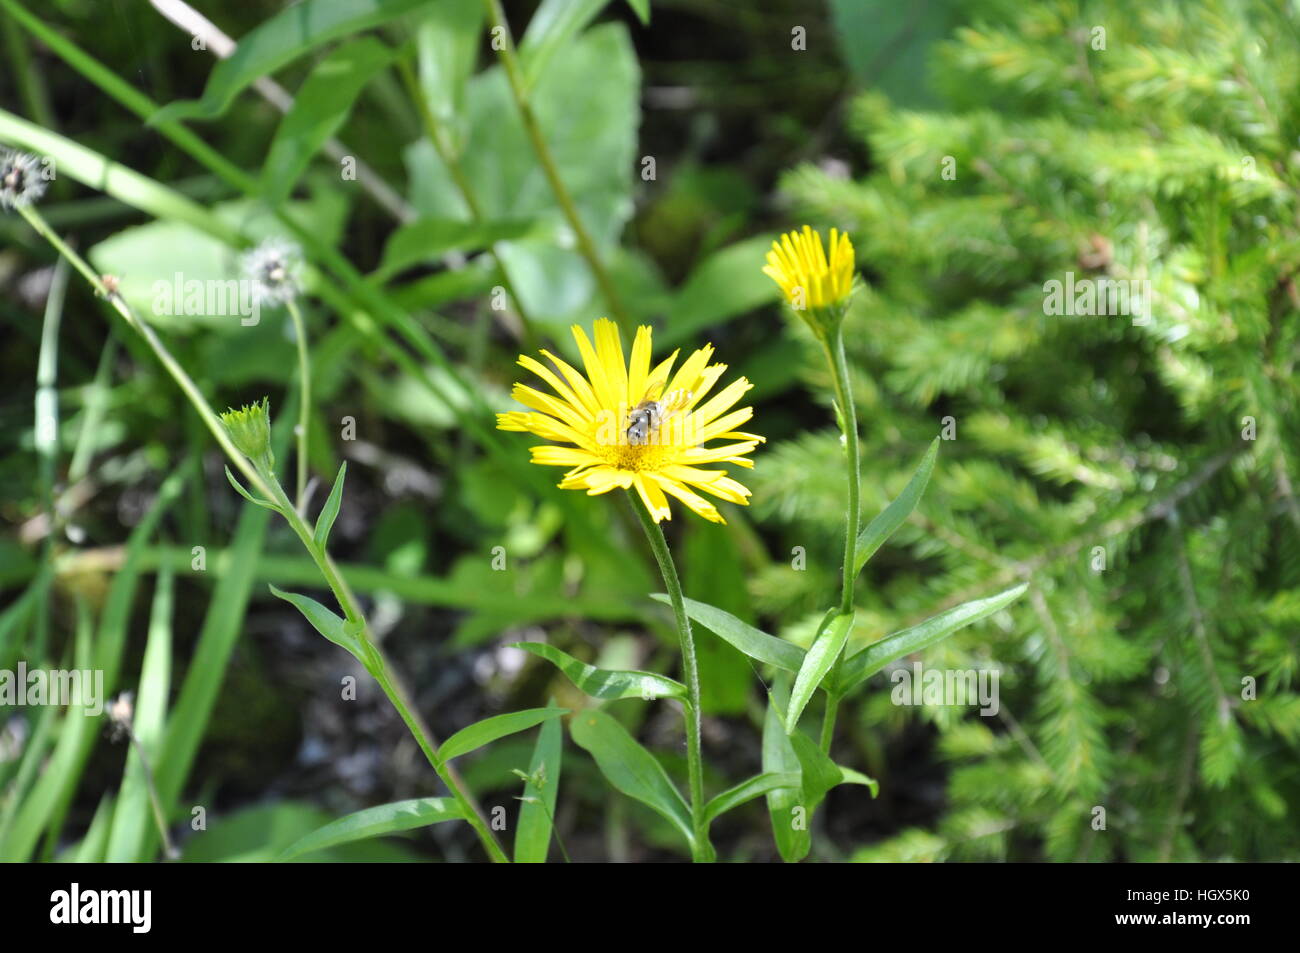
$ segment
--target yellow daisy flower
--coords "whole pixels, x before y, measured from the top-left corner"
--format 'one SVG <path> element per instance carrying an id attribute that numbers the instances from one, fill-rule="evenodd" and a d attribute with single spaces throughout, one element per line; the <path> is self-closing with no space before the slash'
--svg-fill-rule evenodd
<path id="1" fill-rule="evenodd" d="M 694 490 L 745 506 L 751 491 L 722 470 L 705 467 L 723 463 L 752 468 L 748 455 L 765 438 L 735 429 L 751 419 L 753 408 L 731 409 L 753 385 L 741 377 L 709 396 L 728 365 L 709 362 L 714 352 L 711 345 L 695 351 L 672 373 L 679 351 L 651 368 L 652 332 L 646 325 L 637 329 L 629 361 L 625 359 L 618 326 L 603 317 L 593 325 L 594 346 L 580 326 L 571 327 L 586 370 L 586 376 L 545 349 L 540 353 L 554 365 L 555 371 L 525 354 L 517 362 L 540 378 L 554 391 L 553 395 L 516 382 L 512 397 L 532 410 L 498 414 L 498 429 L 531 433 L 564 446 L 546 445 L 531 448 L 533 464 L 571 467 L 558 486 L 565 489 L 583 489 L 590 495 L 634 487 L 656 522 L 671 518 L 667 496 L 673 496 L 710 522 L 725 523 L 714 505 Z"/>
<path id="2" fill-rule="evenodd" d="M 802 314 L 824 312 L 846 303 L 853 290 L 855 273 L 855 252 L 848 235 L 832 227 L 829 239 L 829 259 L 824 249 L 820 234 L 805 225 L 802 231 L 783 234 L 779 243 L 774 241 L 766 257 L 767 263 L 762 270 L 777 283 L 793 310 Z"/>

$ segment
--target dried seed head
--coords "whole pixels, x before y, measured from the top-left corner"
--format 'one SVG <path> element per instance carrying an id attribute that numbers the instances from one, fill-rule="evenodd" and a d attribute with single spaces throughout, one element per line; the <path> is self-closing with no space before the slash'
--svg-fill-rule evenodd
<path id="1" fill-rule="evenodd" d="M 0 149 L 0 209 L 15 208 L 33 203 L 41 197 L 46 187 L 39 160 L 33 155 L 6 149 Z"/>
<path id="2" fill-rule="evenodd" d="M 244 277 L 251 282 L 255 299 L 261 305 L 279 306 L 286 303 L 297 296 L 300 290 L 299 274 L 301 262 L 301 252 L 295 244 L 279 238 L 270 238 L 245 254 L 242 260 Z"/>

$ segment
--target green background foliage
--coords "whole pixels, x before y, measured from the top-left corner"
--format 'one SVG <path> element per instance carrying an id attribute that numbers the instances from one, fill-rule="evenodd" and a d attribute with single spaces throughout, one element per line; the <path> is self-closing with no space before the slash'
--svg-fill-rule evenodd
<path id="1" fill-rule="evenodd" d="M 798 0 L 753 4 L 548 0 L 507 4 L 533 119 L 610 279 L 602 285 L 537 157 L 478 1 L 317 0 L 320 19 L 289 22 L 269 0 L 222 9 L 217 26 L 238 40 L 267 23 L 222 66 L 147 4 L 1 1 L 0 141 L 56 159 L 42 212 L 145 315 L 217 408 L 271 396 L 279 460 L 292 458 L 294 340 L 283 311 L 265 311 L 256 327 L 219 314 L 155 315 L 155 280 L 238 277 L 240 252 L 273 233 L 304 246 L 314 519 L 344 461 L 348 480 L 329 546 L 438 738 L 478 728 L 456 765 L 486 810 L 503 809 L 519 859 L 562 859 L 686 859 L 692 833 L 679 804 L 687 773 L 675 681 L 642 698 L 639 676 L 679 677 L 675 630 L 651 553 L 624 501 L 559 492 L 554 472 L 526 464 L 529 438 L 492 431 L 492 411 L 509 409 L 516 354 L 546 345 L 573 359 L 567 327 L 606 314 L 654 326 L 657 355 L 711 341 L 732 372 L 752 379 L 759 448 L 748 510 L 724 504 L 725 528 L 678 511 L 667 529 L 688 596 L 807 650 L 839 584 L 844 458 L 821 349 L 759 270 L 770 238 L 805 221 L 851 233 L 864 285 L 844 324 L 860 427 L 864 525 L 901 493 L 941 434 L 929 488 L 859 576 L 850 653 L 962 604 L 1029 586 L 967 627 L 877 671 L 843 701 L 829 758 L 778 722 L 795 678 L 746 654 L 721 629 L 698 624 L 707 791 L 720 797 L 712 835 L 721 860 L 1297 860 L 1300 505 L 1295 499 L 1300 246 L 1295 225 L 1300 15 L 1284 0 L 1188 3 Z M 232 493 L 211 437 L 147 348 L 14 214 L 0 216 L 0 310 L 10 342 L 0 355 L 0 664 L 97 665 L 136 696 L 136 729 L 183 859 L 462 860 L 481 856 L 419 755 L 359 662 L 324 639 L 268 587 L 329 597 L 287 526 Z M 161 855 L 137 754 L 74 710 L 0 709 L 0 858 L 155 859 Z M 1000 712 L 891 701 L 894 671 L 926 668 L 999 671 Z M 1149 318 L 1045 313 L 1045 283 L 1149 281 Z M 809 837 L 775 820 L 798 804 L 816 807 Z M 285 116 L 258 89 L 269 75 L 296 99 Z M 34 406 L 57 408 L 52 439 L 34 427 Z"/>

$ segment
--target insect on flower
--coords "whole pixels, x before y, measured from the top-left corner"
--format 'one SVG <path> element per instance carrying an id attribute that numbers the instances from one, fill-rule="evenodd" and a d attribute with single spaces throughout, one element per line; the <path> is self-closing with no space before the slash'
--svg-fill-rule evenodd
<path id="1" fill-rule="evenodd" d="M 712 393 L 728 365 L 710 362 L 714 348 L 708 345 L 695 351 L 673 372 L 679 351 L 651 368 L 652 331 L 644 325 L 637 330 L 629 359 L 625 359 L 619 330 L 612 321 L 602 318 L 595 322 L 592 342 L 579 325 L 572 328 L 586 375 L 545 349 L 541 352 L 555 370 L 524 354 L 517 362 L 540 377 L 555 393 L 546 393 L 521 383 L 515 385 L 512 396 L 531 410 L 498 414 L 498 429 L 535 434 L 555 443 L 531 448 L 533 464 L 571 467 L 558 486 L 598 495 L 617 488 L 636 491 L 656 522 L 671 518 L 667 497 L 672 496 L 709 521 L 725 523 L 716 506 L 696 490 L 735 504 L 746 505 L 751 491 L 714 464 L 753 467 L 749 455 L 764 437 L 736 430 L 752 418 L 752 407 L 732 408 L 753 385 L 743 377 Z"/>

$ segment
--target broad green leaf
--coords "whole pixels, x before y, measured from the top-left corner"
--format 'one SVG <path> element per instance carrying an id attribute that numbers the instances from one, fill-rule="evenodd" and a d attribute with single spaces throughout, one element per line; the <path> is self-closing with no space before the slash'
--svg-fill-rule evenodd
<path id="1" fill-rule="evenodd" d="M 275 15 L 242 37 L 232 55 L 214 66 L 201 99 L 171 103 L 149 119 L 152 126 L 167 120 L 186 118 L 212 119 L 222 114 L 238 93 L 258 79 L 272 73 L 313 49 L 330 41 L 377 26 L 427 4 L 430 0 L 306 0 Z"/>
<path id="2" fill-rule="evenodd" d="M 345 460 L 341 465 L 330 494 L 317 520 L 313 534 L 314 541 L 321 550 L 325 550 L 331 530 L 340 509 L 347 465 Z"/>
<path id="3" fill-rule="evenodd" d="M 151 766 L 156 763 L 163 741 L 164 727 L 171 682 L 174 573 L 169 567 L 163 567 L 158 573 L 145 650 L 136 696 L 132 726 L 137 740 Z M 155 823 L 145 773 L 145 767 L 135 746 L 130 745 L 104 858 L 108 862 L 133 862 L 137 860 L 144 841 L 145 828 Z"/>
<path id="4" fill-rule="evenodd" d="M 755 776 L 725 791 L 709 800 L 704 809 L 706 823 L 710 823 L 720 815 L 753 799 L 780 788 L 798 788 L 802 782 L 799 773 L 776 773 L 766 772 Z"/>
<path id="5" fill-rule="evenodd" d="M 729 613 L 710 605 L 687 598 L 684 602 L 686 613 L 694 621 L 704 626 L 747 655 L 757 660 L 791 672 L 798 672 L 803 664 L 806 653 L 797 646 L 768 634 L 739 620 Z M 672 604 L 667 594 L 656 593 L 651 597 L 666 604 Z"/>
<path id="6" fill-rule="evenodd" d="M 935 644 L 961 628 L 980 620 L 1004 608 L 1025 592 L 1028 584 L 1022 584 L 994 596 L 966 603 L 926 620 L 916 625 L 887 636 L 846 659 L 837 689 L 840 694 L 846 693 L 882 669 L 892 661 Z"/>
<path id="7" fill-rule="evenodd" d="M 580 713 L 571 720 L 570 731 L 575 743 L 590 753 L 604 776 L 614 788 L 648 806 L 669 821 L 683 835 L 689 847 L 694 845 L 694 838 L 689 807 L 658 761 L 628 733 L 624 727 L 604 712 L 592 709 Z"/>
<path id="8" fill-rule="evenodd" d="M 353 813 L 334 821 L 303 837 L 284 850 L 278 860 L 288 860 L 302 854 L 368 838 L 415 829 L 450 820 L 461 819 L 465 816 L 452 798 L 419 798 L 382 805 Z"/>
<path id="9" fill-rule="evenodd" d="M 420 84 L 429 107 L 442 129 L 451 133 L 446 143 L 457 156 L 463 144 L 463 113 L 467 81 L 474 71 L 481 41 L 485 8 L 481 2 L 434 4 L 423 16 L 416 32 Z"/>
<path id="10" fill-rule="evenodd" d="M 288 197 L 302 172 L 322 145 L 335 134 L 345 121 L 361 91 L 374 75 L 393 61 L 396 51 L 373 37 L 365 36 L 337 48 L 315 66 L 295 95 L 292 105 L 279 124 L 262 169 L 262 186 L 267 202 L 275 206 Z"/>
<path id="11" fill-rule="evenodd" d="M 515 836 L 513 859 L 515 863 L 545 863 L 548 856 L 562 764 L 563 733 L 561 723 L 557 718 L 543 722 L 528 768 L 528 775 L 539 780 L 541 786 L 525 781 Z"/>
<path id="12" fill-rule="evenodd" d="M 622 23 L 599 24 L 571 38 L 561 55 L 554 57 L 530 94 L 532 110 L 561 177 L 598 249 L 609 258 L 634 207 L 632 199 L 640 107 L 640 73 L 634 50 Z M 554 230 L 570 231 L 522 123 L 502 67 L 494 65 L 471 78 L 466 88 L 464 156 L 492 156 L 492 161 L 462 161 L 462 169 L 486 222 L 539 218 L 544 228 L 534 236 L 498 243 L 493 250 L 530 317 L 539 322 L 563 323 L 593 308 L 596 287 L 587 263 L 572 245 L 554 240 Z M 404 151 L 411 184 L 410 200 L 423 217 L 470 219 L 453 176 L 428 140 L 421 140 Z"/>
<path id="13" fill-rule="evenodd" d="M 648 672 L 634 670 L 606 670 L 587 664 L 548 644 L 537 642 L 514 643 L 515 648 L 523 649 L 552 663 L 578 688 L 591 697 L 609 700 L 629 698 L 654 699 L 672 696 L 686 701 L 688 695 L 686 687 L 673 679 Z"/>
<path id="14" fill-rule="evenodd" d="M 715 252 L 698 265 L 678 292 L 669 311 L 670 317 L 662 335 L 656 335 L 656 346 L 671 347 L 688 341 L 705 328 L 712 328 L 780 297 L 779 288 L 760 270 L 764 255 L 771 243 L 770 237 L 743 240 Z"/>
<path id="15" fill-rule="evenodd" d="M 789 675 L 781 672 L 774 681 L 766 710 L 762 740 L 762 767 L 764 773 L 796 779 L 794 784 L 767 792 L 766 797 L 775 842 L 782 859 L 788 863 L 795 863 L 803 859 L 811 849 L 811 810 L 806 806 L 802 786 L 802 766 L 790 736 L 786 733 L 780 712 L 787 705 L 790 679 Z"/>
<path id="16" fill-rule="evenodd" d="M 935 437 L 916 471 L 902 492 L 866 527 L 862 530 L 857 540 L 855 550 L 855 572 L 860 572 L 865 564 L 886 540 L 891 536 L 913 511 L 923 494 L 934 467 L 939 446 L 939 439 Z"/>
<path id="17" fill-rule="evenodd" d="M 594 19 L 610 0 L 543 0 L 530 20 L 519 46 L 519 54 L 526 87 L 532 87 L 544 73 L 550 60 L 575 36 Z"/>
<path id="18" fill-rule="evenodd" d="M 468 252 L 489 248 L 498 242 L 526 238 L 537 226 L 536 220 L 506 219 L 481 223 L 460 221 L 444 218 L 422 218 L 395 229 L 386 243 L 381 263 L 374 273 L 374 280 L 385 282 L 411 266 L 435 260 L 447 252 L 453 250 Z"/>
<path id="19" fill-rule="evenodd" d="M 786 730 L 792 733 L 796 731 L 801 714 L 814 693 L 843 651 L 853 622 L 853 613 L 837 615 L 817 638 L 806 654 L 795 681 L 786 718 Z"/>
<path id="20" fill-rule="evenodd" d="M 545 721 L 568 713 L 568 708 L 548 707 L 523 710 L 490 717 L 458 731 L 445 741 L 437 753 L 438 760 L 445 763 L 501 738 L 527 729 Z"/>
<path id="21" fill-rule="evenodd" d="M 281 590 L 270 584 L 270 591 L 276 596 L 294 605 L 311 625 L 323 636 L 364 662 L 365 655 L 359 640 L 345 619 L 339 616 L 317 601 L 305 596 Z"/>

